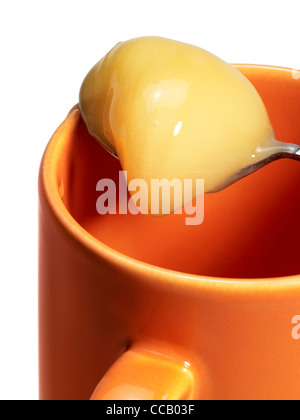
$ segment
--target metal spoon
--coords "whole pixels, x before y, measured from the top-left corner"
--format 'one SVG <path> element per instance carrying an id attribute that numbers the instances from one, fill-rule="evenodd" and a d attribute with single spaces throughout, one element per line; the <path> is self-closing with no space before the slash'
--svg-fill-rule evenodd
<path id="1" fill-rule="evenodd" d="M 271 147 L 264 149 L 264 153 L 268 152 L 267 157 L 252 164 L 243 168 L 230 177 L 226 182 L 216 189 L 208 192 L 214 193 L 221 191 L 226 188 L 257 171 L 267 165 L 278 160 L 287 158 L 295 160 L 300 161 L 300 145 L 290 143 L 286 143 L 274 140 Z M 103 142 L 97 137 L 97 141 L 111 154 L 118 159 L 116 152 L 111 149 Z"/>

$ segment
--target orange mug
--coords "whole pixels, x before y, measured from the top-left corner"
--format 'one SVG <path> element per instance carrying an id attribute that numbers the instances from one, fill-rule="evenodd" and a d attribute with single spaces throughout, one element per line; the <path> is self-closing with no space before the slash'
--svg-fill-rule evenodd
<path id="1" fill-rule="evenodd" d="M 40 399 L 145 399 L 282 400 L 300 400 L 300 343 L 299 339 L 300 305 L 300 226 L 298 217 L 300 209 L 300 164 L 287 159 L 276 162 L 222 192 L 205 196 L 205 221 L 200 226 L 185 226 L 183 214 L 157 218 L 141 215 L 100 215 L 96 212 L 97 182 L 104 178 L 118 180 L 119 163 L 90 137 L 81 119 L 79 109 L 75 107 L 50 141 L 42 161 L 39 180 L 39 219 L 40 223 L 39 260 L 39 313 Z M 266 105 L 278 139 L 300 144 L 300 73 L 289 69 L 239 64 L 238 69 L 256 86 Z"/>

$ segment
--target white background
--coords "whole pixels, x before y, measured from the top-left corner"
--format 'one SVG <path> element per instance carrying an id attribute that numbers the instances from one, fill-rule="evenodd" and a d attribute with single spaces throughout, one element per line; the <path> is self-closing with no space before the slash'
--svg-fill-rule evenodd
<path id="1" fill-rule="evenodd" d="M 0 2 L 0 113 L 1 117 L 0 190 L 1 194 L 0 241 L 1 246 L 0 273 L 0 399 L 38 399 L 37 304 L 37 179 L 39 163 L 44 149 L 52 133 L 77 101 L 81 82 L 88 70 L 117 42 L 138 36 L 159 35 L 195 44 L 209 50 L 229 62 L 281 65 L 300 69 L 299 25 L 300 0 L 205 0 L 153 0 L 149 1 L 119 0 L 50 0 L 10 0 Z"/>

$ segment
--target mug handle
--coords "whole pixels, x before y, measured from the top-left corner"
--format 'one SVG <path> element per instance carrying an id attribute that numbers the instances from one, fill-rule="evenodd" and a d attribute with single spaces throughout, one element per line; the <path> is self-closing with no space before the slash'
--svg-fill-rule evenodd
<path id="1" fill-rule="evenodd" d="M 195 376 L 192 368 L 188 362 L 182 357 L 174 355 L 168 356 L 156 350 L 150 350 L 135 347 L 130 349 L 119 358 L 108 371 L 98 385 L 90 400 L 191 400 L 195 399 Z"/>

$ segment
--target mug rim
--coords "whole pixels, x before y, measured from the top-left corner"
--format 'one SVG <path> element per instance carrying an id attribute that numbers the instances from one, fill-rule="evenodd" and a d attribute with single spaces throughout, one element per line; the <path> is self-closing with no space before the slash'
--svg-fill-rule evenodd
<path id="1" fill-rule="evenodd" d="M 64 131 L 80 119 L 80 111 L 77 103 L 71 110 L 65 120 L 52 136 L 44 154 L 41 164 L 39 177 L 41 190 L 45 196 L 47 203 L 55 218 L 66 231 L 71 235 L 73 239 L 96 256 L 129 271 L 142 274 L 138 278 L 153 285 L 153 275 L 155 275 L 155 287 L 160 287 L 168 290 L 172 287 L 184 293 L 187 289 L 195 291 L 213 291 L 217 290 L 225 292 L 251 292 L 255 293 L 280 291 L 284 290 L 289 292 L 300 289 L 300 275 L 269 278 L 257 278 L 253 279 L 243 278 L 225 278 L 192 274 L 186 273 L 164 268 L 147 263 L 126 255 L 110 247 L 96 238 L 88 232 L 74 219 L 65 206 L 59 192 L 57 180 L 57 172 L 58 164 L 64 148 L 63 135 Z M 238 68 L 246 68 L 251 71 L 274 74 L 278 72 L 291 74 L 295 70 L 291 68 L 265 65 L 249 64 L 233 64 Z"/>

